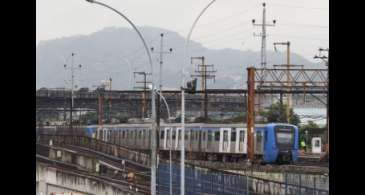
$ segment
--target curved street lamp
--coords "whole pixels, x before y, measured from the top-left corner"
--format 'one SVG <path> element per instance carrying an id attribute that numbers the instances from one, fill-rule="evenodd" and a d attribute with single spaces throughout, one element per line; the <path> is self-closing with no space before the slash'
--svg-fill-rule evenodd
<path id="1" fill-rule="evenodd" d="M 181 69 L 182 74 L 181 85 L 181 124 L 182 131 L 181 142 L 181 178 L 180 180 L 181 184 L 181 195 L 185 195 L 185 96 L 185 92 L 184 88 L 185 84 L 185 68 L 183 64 L 182 67 L 182 71 Z M 184 56 L 183 60 L 187 58 L 187 50 L 192 33 L 197 23 L 200 18 L 204 13 L 216 0 L 212 0 L 199 14 L 197 18 L 194 21 L 187 36 L 185 43 L 184 52 Z"/>
<path id="2" fill-rule="evenodd" d="M 157 156 L 156 149 L 157 151 L 156 142 L 156 120 L 155 99 L 155 93 L 152 89 L 151 94 L 152 118 L 151 139 L 151 190 L 151 194 L 154 195 L 156 194 L 156 173 L 157 167 L 156 165 L 157 161 Z M 147 45 L 145 40 L 140 32 L 134 24 L 123 14 L 117 10 L 103 3 L 93 0 L 85 0 L 90 3 L 94 3 L 110 9 L 125 19 L 133 28 L 137 33 L 143 43 L 144 46 L 148 56 L 149 63 L 151 68 L 152 80 L 152 88 L 154 88 L 154 75 L 152 59 L 149 48 Z"/>

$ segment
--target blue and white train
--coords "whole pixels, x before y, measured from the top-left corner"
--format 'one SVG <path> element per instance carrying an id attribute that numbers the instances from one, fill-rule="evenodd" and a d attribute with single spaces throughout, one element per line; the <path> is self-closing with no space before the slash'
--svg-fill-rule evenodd
<path id="1" fill-rule="evenodd" d="M 247 129 L 245 124 L 213 124 L 193 123 L 191 124 L 186 124 L 185 131 L 185 146 L 186 156 L 191 159 L 229 161 L 238 161 L 246 159 L 247 147 Z M 280 162 L 291 163 L 298 161 L 299 144 L 298 138 L 299 136 L 297 126 L 281 123 L 270 123 L 265 125 L 255 124 L 254 139 L 254 152 L 256 160 L 266 163 L 276 163 Z M 102 127 L 95 125 L 85 127 L 85 133 L 89 136 L 108 142 L 110 142 L 133 149 L 148 151 L 150 147 L 150 124 L 122 124 L 118 125 L 103 125 Z M 180 123 L 162 123 L 158 139 L 160 154 L 163 158 L 171 150 L 176 157 L 178 156 L 181 144 L 181 128 Z"/>

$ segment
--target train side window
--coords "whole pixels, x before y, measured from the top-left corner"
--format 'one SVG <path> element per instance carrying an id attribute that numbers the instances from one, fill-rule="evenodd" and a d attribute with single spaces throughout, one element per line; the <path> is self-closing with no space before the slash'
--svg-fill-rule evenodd
<path id="1" fill-rule="evenodd" d="M 240 142 L 244 142 L 244 131 L 242 131 L 244 130 L 240 131 L 239 136 L 239 140 Z"/>
<path id="2" fill-rule="evenodd" d="M 188 131 L 185 131 L 185 138 L 183 139 L 187 140 L 188 138 Z"/>
<path id="3" fill-rule="evenodd" d="M 223 131 L 223 141 L 226 142 L 228 141 L 228 131 Z"/>
<path id="4" fill-rule="evenodd" d="M 181 134 L 182 134 L 181 130 L 178 130 L 179 134 L 178 132 L 178 139 L 181 140 Z"/>
<path id="5" fill-rule="evenodd" d="M 234 141 L 232 142 L 236 141 L 236 131 L 234 130 L 232 130 L 231 135 L 231 141 Z"/>
<path id="6" fill-rule="evenodd" d="M 195 132 L 191 131 L 191 140 L 194 140 L 194 133 Z"/>
<path id="7" fill-rule="evenodd" d="M 139 133 L 139 139 L 142 139 L 142 130 L 140 130 Z"/>
<path id="8" fill-rule="evenodd" d="M 173 130 L 172 133 L 172 139 L 174 139 L 175 141 L 176 137 L 176 131 Z"/>
<path id="9" fill-rule="evenodd" d="M 212 131 L 209 130 L 208 133 L 208 141 L 212 141 L 213 139 L 213 135 Z"/>
<path id="10" fill-rule="evenodd" d="M 160 139 L 164 139 L 164 132 L 166 131 L 162 130 L 161 132 Z"/>
<path id="11" fill-rule="evenodd" d="M 215 141 L 219 141 L 220 139 L 220 133 L 221 132 L 217 131 L 215 133 Z"/>
<path id="12" fill-rule="evenodd" d="M 206 140 L 206 132 L 203 132 L 203 136 L 202 140 Z"/>
<path id="13" fill-rule="evenodd" d="M 125 131 L 122 131 L 122 139 L 126 138 L 125 137 Z"/>
<path id="14" fill-rule="evenodd" d="M 170 140 L 170 130 L 168 128 L 166 131 L 166 139 L 169 140 Z"/>

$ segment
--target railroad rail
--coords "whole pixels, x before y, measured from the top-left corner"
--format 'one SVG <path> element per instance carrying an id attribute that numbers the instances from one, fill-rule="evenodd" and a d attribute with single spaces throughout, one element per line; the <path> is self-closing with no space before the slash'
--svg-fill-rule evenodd
<path id="1" fill-rule="evenodd" d="M 132 163 L 137 166 L 144 167 L 150 167 L 150 158 L 148 154 L 132 150 L 119 145 L 109 143 L 104 141 L 89 137 L 81 135 L 70 135 L 66 134 L 62 135 L 46 134 L 37 134 L 37 143 L 48 145 L 52 139 L 52 145 L 57 146 L 77 146 L 84 147 L 84 150 L 99 152 L 99 154 L 105 154 L 127 160 L 130 163 Z"/>

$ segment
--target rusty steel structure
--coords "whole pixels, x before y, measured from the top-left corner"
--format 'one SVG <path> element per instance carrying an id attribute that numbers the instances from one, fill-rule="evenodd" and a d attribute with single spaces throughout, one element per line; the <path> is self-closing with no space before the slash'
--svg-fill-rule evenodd
<path id="1" fill-rule="evenodd" d="M 251 67 L 247 69 L 248 81 L 247 85 L 248 87 L 247 109 L 247 153 L 248 159 L 252 161 L 254 158 L 254 148 L 253 141 L 254 121 L 254 109 L 255 97 L 254 99 L 255 93 L 255 69 Z"/>
<path id="2" fill-rule="evenodd" d="M 151 82 L 149 81 L 147 81 L 147 77 L 152 75 L 151 74 L 143 71 L 139 71 L 141 72 L 134 72 L 134 76 L 138 75 L 142 75 L 143 76 L 143 80 L 141 81 L 136 81 L 137 86 L 134 86 L 134 89 L 141 89 L 143 90 L 142 99 L 143 97 L 142 106 L 141 118 L 143 118 L 147 117 L 147 99 L 146 101 L 147 96 L 147 92 L 148 88 L 147 84 L 151 84 Z M 137 85 L 139 84 L 142 84 L 142 86 Z"/>
<path id="3" fill-rule="evenodd" d="M 328 93 L 328 69 L 275 69 L 259 68 L 249 67 L 247 70 L 247 90 L 248 94 L 247 101 L 247 125 L 248 133 L 247 152 L 249 160 L 254 161 L 253 154 L 254 149 L 253 142 L 253 131 L 255 124 L 255 113 L 254 109 L 255 105 L 255 93 L 264 93 L 271 90 L 277 90 L 281 91 L 280 96 L 284 93 L 291 93 L 294 91 L 298 93 L 305 93 L 308 91 L 313 91 L 317 90 L 322 93 Z M 291 79 L 288 82 L 288 76 Z"/>

